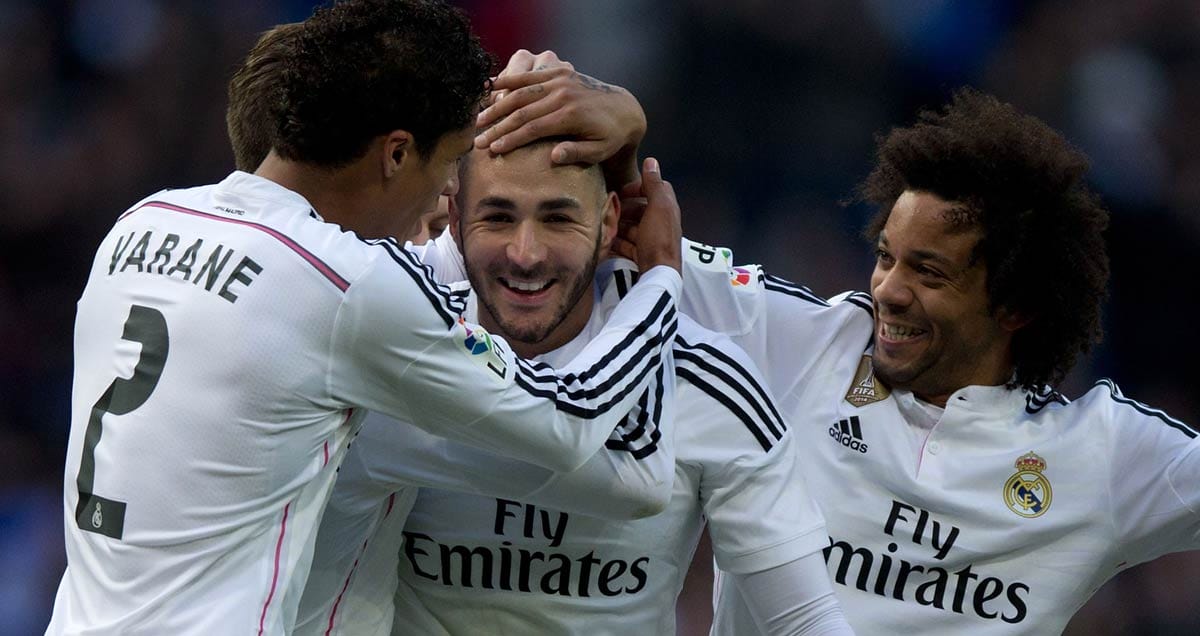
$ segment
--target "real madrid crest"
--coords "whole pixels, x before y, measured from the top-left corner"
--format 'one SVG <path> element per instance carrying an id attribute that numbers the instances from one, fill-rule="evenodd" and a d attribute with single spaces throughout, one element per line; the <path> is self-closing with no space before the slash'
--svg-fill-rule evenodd
<path id="1" fill-rule="evenodd" d="M 845 396 L 845 400 L 856 407 L 860 407 L 884 400 L 890 395 L 890 390 L 885 386 L 877 381 L 873 374 L 872 359 L 870 355 L 863 355 L 857 368 L 854 379 Z"/>
<path id="2" fill-rule="evenodd" d="M 1014 465 L 1017 471 L 1006 481 L 1003 492 L 1005 503 L 1011 511 L 1025 518 L 1032 518 L 1040 516 L 1046 512 L 1052 502 L 1052 491 L 1050 483 L 1043 473 L 1047 466 L 1046 461 L 1032 451 L 1017 459 Z"/>

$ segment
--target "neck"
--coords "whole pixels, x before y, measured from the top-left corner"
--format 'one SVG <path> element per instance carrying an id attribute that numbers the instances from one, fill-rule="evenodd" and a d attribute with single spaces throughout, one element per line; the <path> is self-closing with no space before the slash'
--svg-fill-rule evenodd
<path id="1" fill-rule="evenodd" d="M 255 172 L 256 175 L 270 180 L 303 196 L 325 221 L 336 224 L 346 230 L 354 231 L 371 238 L 379 234 L 373 224 L 371 211 L 374 207 L 370 190 L 364 186 L 360 168 L 356 164 L 340 169 L 329 169 L 305 163 L 283 159 L 272 151 Z"/>

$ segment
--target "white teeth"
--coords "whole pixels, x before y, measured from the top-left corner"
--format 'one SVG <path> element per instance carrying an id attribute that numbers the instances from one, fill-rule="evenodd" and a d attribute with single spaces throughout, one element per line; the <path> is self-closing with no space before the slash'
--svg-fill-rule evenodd
<path id="1" fill-rule="evenodd" d="M 923 330 L 912 327 L 882 323 L 882 329 L 883 333 L 889 340 L 905 340 L 917 337 L 925 332 Z"/>
<path id="2" fill-rule="evenodd" d="M 545 288 L 549 283 L 549 281 L 525 282 L 509 280 L 506 280 L 507 285 L 517 290 L 528 292 L 535 292 Z"/>

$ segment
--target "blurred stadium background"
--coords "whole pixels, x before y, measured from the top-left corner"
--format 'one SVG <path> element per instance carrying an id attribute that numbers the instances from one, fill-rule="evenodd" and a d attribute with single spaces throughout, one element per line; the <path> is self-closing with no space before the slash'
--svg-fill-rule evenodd
<path id="1" fill-rule="evenodd" d="M 584 72 L 632 89 L 646 109 L 651 127 L 642 151 L 658 155 L 682 202 L 685 232 L 692 238 L 733 247 L 740 261 L 756 261 L 825 295 L 865 286 L 872 259 L 858 232 L 870 211 L 841 205 L 869 169 L 874 135 L 913 120 L 918 107 L 939 105 L 958 85 L 975 85 L 1047 120 L 1093 158 L 1093 183 L 1114 213 L 1109 236 L 1114 267 L 1105 343 L 1062 388 L 1075 397 L 1096 377 L 1114 376 L 1128 394 L 1194 424 L 1200 423 L 1195 325 L 1200 223 L 1200 3 L 1193 0 L 677 0 L 460 0 L 487 46 L 503 61 L 515 48 L 554 49 Z M 224 133 L 225 81 L 259 32 L 277 23 L 304 19 L 315 3 L 298 0 L 0 0 L 0 331 L 0 560 L 10 574 L 0 579 L 0 633 L 16 636 L 44 631 L 64 563 L 61 502 L 62 464 L 68 428 L 73 314 L 95 247 L 117 214 L 152 190 L 213 182 L 231 171 L 232 159 Z M 1200 604 L 1195 602 L 1200 556 L 1178 555 L 1128 571 L 1101 590 L 1066 632 L 1075 636 L 1200 634 Z M 681 633 L 706 633 L 707 598 L 700 592 L 679 607 Z"/>

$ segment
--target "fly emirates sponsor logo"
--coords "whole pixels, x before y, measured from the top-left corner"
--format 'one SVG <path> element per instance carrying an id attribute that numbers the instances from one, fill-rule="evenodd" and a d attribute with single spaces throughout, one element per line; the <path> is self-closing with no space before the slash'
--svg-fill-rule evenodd
<path id="1" fill-rule="evenodd" d="M 607 559 L 596 555 L 594 548 L 582 554 L 583 546 L 560 549 L 567 534 L 570 514 L 497 498 L 493 532 L 498 537 L 517 537 L 521 540 L 548 542 L 545 549 L 528 549 L 514 545 L 513 540 L 501 539 L 498 545 L 456 545 L 444 543 L 427 534 L 405 531 L 404 557 L 416 575 L 441 585 L 549 594 L 570 597 L 615 596 L 635 594 L 644 589 L 647 584 L 649 556 L 641 556 L 628 561 L 623 559 Z"/>
<path id="2" fill-rule="evenodd" d="M 960 534 L 958 527 L 938 521 L 927 511 L 894 500 L 883 527 L 885 534 L 896 539 L 887 544 L 885 553 L 879 553 L 867 547 L 857 547 L 845 541 L 830 538 L 830 546 L 824 549 L 824 555 L 837 584 L 853 586 L 862 591 L 960 614 L 973 614 L 983 619 L 994 620 L 998 619 L 1011 624 L 1021 623 L 1027 616 L 1026 600 L 1030 591 L 1029 585 L 1019 581 L 1006 581 L 974 571 L 971 564 L 955 571 L 939 566 L 951 552 Z M 914 563 L 896 555 L 905 539 L 933 554 L 928 563 Z"/>

